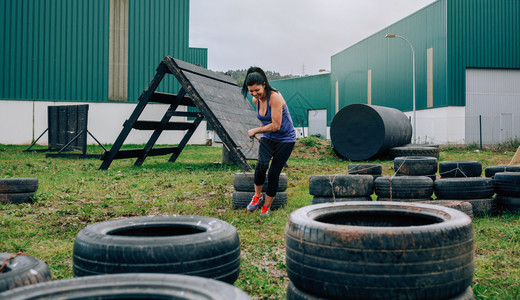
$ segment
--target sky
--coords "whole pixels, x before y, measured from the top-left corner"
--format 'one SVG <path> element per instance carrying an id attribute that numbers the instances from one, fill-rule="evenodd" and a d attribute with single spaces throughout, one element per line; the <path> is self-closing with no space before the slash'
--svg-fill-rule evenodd
<path id="1" fill-rule="evenodd" d="M 253 65 L 285 75 L 311 75 L 318 74 L 320 69 L 330 70 L 330 57 L 407 16 L 436 1 L 437 0 L 255 0 L 190 0 L 190 47 L 208 48 L 208 69 L 215 71 L 246 69 Z"/>

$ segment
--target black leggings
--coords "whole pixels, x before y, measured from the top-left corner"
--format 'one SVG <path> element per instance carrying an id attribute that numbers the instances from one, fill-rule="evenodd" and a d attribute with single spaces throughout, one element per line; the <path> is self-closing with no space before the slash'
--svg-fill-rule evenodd
<path id="1" fill-rule="evenodd" d="M 264 184 L 267 170 L 269 169 L 268 175 L 268 184 L 266 194 L 271 197 L 275 197 L 278 187 L 278 183 L 280 174 L 291 154 L 295 144 L 294 142 L 276 142 L 265 138 L 261 138 L 259 148 L 258 160 L 255 171 L 255 185 L 260 186 Z M 271 165 L 269 168 L 269 163 L 272 157 Z"/>

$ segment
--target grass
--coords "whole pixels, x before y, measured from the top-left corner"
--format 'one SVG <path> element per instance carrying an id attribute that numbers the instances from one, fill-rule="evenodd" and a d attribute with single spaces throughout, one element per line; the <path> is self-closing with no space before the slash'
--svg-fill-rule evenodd
<path id="1" fill-rule="evenodd" d="M 221 219 L 237 227 L 241 243 L 241 273 L 235 285 L 255 299 L 284 299 L 288 280 L 285 265 L 284 227 L 288 216 L 292 211 L 311 203 L 312 196 L 308 194 L 308 179 L 310 175 L 346 173 L 349 162 L 338 159 L 333 153 L 327 141 L 311 138 L 300 139 L 285 171 L 289 176 L 288 203 L 286 207 L 271 212 L 270 218 L 263 218 L 245 211 L 232 209 L 231 201 L 233 173 L 242 171 L 237 165 L 221 165 L 221 148 L 202 146 L 187 146 L 176 163 L 167 163 L 168 156 L 147 158 L 142 167 L 134 167 L 131 159 L 114 161 L 108 171 L 98 171 L 101 161 L 94 159 L 80 159 L 46 158 L 44 153 L 21 153 L 26 146 L 0 145 L 0 178 L 21 177 L 36 177 L 39 181 L 39 189 L 32 204 L 0 204 L 0 252 L 24 252 L 47 262 L 55 280 L 72 277 L 72 248 L 76 234 L 89 224 L 111 219 L 143 215 L 186 214 L 207 216 Z M 474 219 L 476 242 L 476 268 L 472 286 L 477 299 L 520 299 L 520 212 Z M 498 150 L 451 147 L 441 150 L 440 160 L 477 160 L 482 162 L 484 167 L 509 163 L 515 150 L 502 148 Z M 393 175 L 393 162 L 389 160 L 369 162 L 383 164 L 383 175 Z M 99 153 L 99 147 L 91 146 L 88 153 Z"/>

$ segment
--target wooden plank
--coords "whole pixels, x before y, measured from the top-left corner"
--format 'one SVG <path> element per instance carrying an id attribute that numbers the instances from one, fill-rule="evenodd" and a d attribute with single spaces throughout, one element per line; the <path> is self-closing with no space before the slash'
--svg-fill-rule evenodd
<path id="1" fill-rule="evenodd" d="M 236 86 L 236 82 L 232 77 L 219 73 L 214 72 L 204 68 L 200 66 L 195 65 L 167 56 L 167 57 L 173 61 L 177 67 L 185 73 L 187 72 L 197 74 L 197 75 L 211 79 L 215 81 L 219 81 L 225 83 Z"/>
<path id="2" fill-rule="evenodd" d="M 114 159 L 136 158 L 143 154 L 144 150 L 145 149 L 123 149 L 118 151 L 118 152 L 114 157 Z M 153 148 L 149 151 L 148 156 L 153 156 L 168 155 L 177 151 L 178 147 L 162 147 L 158 148 Z M 106 152 L 103 157 L 103 159 L 106 154 Z"/>
<path id="3" fill-rule="evenodd" d="M 170 122 L 163 125 L 158 121 L 136 121 L 133 126 L 132 128 L 136 129 L 137 130 L 155 130 L 159 129 L 166 130 L 187 130 L 191 128 L 192 124 L 191 122 Z"/>
<path id="4" fill-rule="evenodd" d="M 177 99 L 177 95 L 175 94 L 164 93 L 158 92 L 154 92 L 151 96 L 149 102 L 153 102 L 167 104 L 171 104 L 176 103 Z M 187 97 L 183 97 L 178 105 L 188 106 L 192 107 L 196 107 L 191 98 Z"/>
<path id="5" fill-rule="evenodd" d="M 520 146 L 519 146 L 509 165 L 513 165 L 520 164 Z"/>
<path id="6" fill-rule="evenodd" d="M 167 114 L 171 117 L 191 117 L 196 118 L 201 116 L 203 115 L 199 112 L 178 111 L 177 111 L 173 111 L 175 112 L 167 112 Z"/>

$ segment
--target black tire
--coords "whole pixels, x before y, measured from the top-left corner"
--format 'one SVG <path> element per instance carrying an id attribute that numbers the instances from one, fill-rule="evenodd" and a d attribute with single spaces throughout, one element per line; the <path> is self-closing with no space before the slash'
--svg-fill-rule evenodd
<path id="1" fill-rule="evenodd" d="M 501 196 L 520 197 L 520 172 L 499 172 L 494 175 L 494 181 L 495 185 L 496 193 Z"/>
<path id="2" fill-rule="evenodd" d="M 408 144 L 403 146 L 404 147 L 429 147 L 438 148 L 441 146 L 438 144 Z"/>
<path id="3" fill-rule="evenodd" d="M 211 279 L 185 275 L 137 273 L 133 274 L 116 274 L 92 276 L 60 280 L 19 288 L 0 294 L 0 298 L 13 300 L 32 299 L 191 299 L 240 300 L 251 299 L 245 293 L 232 285 Z"/>
<path id="4" fill-rule="evenodd" d="M 314 196 L 312 200 L 312 204 L 328 203 L 332 202 L 336 202 L 355 201 L 372 201 L 372 199 L 370 196 L 362 197 L 339 197 L 335 198 L 329 197 L 322 197 Z"/>
<path id="5" fill-rule="evenodd" d="M 251 201 L 253 196 L 254 196 L 255 192 L 246 192 L 234 191 L 232 197 L 232 205 L 234 209 L 242 209 L 246 208 Z M 275 197 L 271 205 L 270 209 L 275 210 L 282 207 L 286 205 L 288 199 L 287 192 L 277 192 Z"/>
<path id="6" fill-rule="evenodd" d="M 307 293 L 306 292 L 299 289 L 291 282 L 293 281 L 289 281 L 288 288 L 287 286 L 286 300 L 326 300 L 330 298 L 322 298 L 318 296 Z"/>
<path id="7" fill-rule="evenodd" d="M 0 179 L 0 194 L 24 193 L 34 193 L 38 188 L 38 178 L 8 178 L 6 179 Z"/>
<path id="8" fill-rule="evenodd" d="M 415 176 L 436 174 L 438 167 L 438 163 L 436 157 L 411 156 L 405 157 L 396 157 L 394 160 L 394 169 L 396 174 L 407 175 L 411 175 Z"/>
<path id="9" fill-rule="evenodd" d="M 307 206 L 292 212 L 285 227 L 287 273 L 290 279 L 297 288 L 311 294 L 337 299 L 443 299 L 461 294 L 471 285 L 474 268 L 474 234 L 471 219 L 465 214 L 457 210 L 436 205 L 417 203 L 387 202 L 342 202 Z"/>
<path id="10" fill-rule="evenodd" d="M 357 197 L 370 196 L 373 192 L 374 178 L 370 175 L 351 175 L 338 174 L 334 175 L 313 175 L 309 177 L 309 192 L 311 195 L 323 197 Z"/>
<path id="11" fill-rule="evenodd" d="M 239 238 L 235 227 L 223 221 L 208 217 L 173 215 L 171 216 L 155 216 L 137 217 L 106 221 L 88 226 L 79 232 L 74 243 L 73 252 L 73 272 L 75 277 L 106 274 L 125 273 L 166 273 L 181 274 L 211 278 L 233 284 L 239 275 L 240 263 L 240 247 Z"/>
<path id="12" fill-rule="evenodd" d="M 502 196 L 498 195 L 495 197 L 496 201 L 497 207 L 501 208 L 499 209 L 514 211 L 519 211 L 520 209 L 520 197 L 514 197 Z"/>
<path id="13" fill-rule="evenodd" d="M 492 166 L 486 167 L 484 171 L 485 177 L 493 177 L 496 173 L 503 172 L 520 172 L 520 165 L 502 165 L 498 166 Z"/>
<path id="14" fill-rule="evenodd" d="M 430 178 L 423 176 L 398 176 L 396 177 L 385 176 L 377 178 L 374 182 L 375 194 L 380 197 L 387 198 L 403 198 L 422 199 L 431 197 L 433 193 L 433 182 Z"/>
<path id="15" fill-rule="evenodd" d="M 391 158 L 407 156 L 421 156 L 434 157 L 438 159 L 439 159 L 439 148 L 433 147 L 410 146 L 403 146 L 399 147 L 395 147 L 391 148 L 390 147 L 389 154 Z"/>
<path id="16" fill-rule="evenodd" d="M 2 273 L 0 273 L 0 292 L 13 289 L 24 286 L 52 280 L 52 277 L 49 269 L 46 263 L 31 256 L 21 255 L 16 256 L 7 261 L 13 254 L 9 253 L 0 253 L 0 267 L 5 261 L 6 264 Z M 0 297 L 0 299 L 7 299 L 9 298 L 4 298 Z"/>
<path id="17" fill-rule="evenodd" d="M 480 177 L 482 174 L 482 166 L 481 162 L 477 161 L 443 161 L 439 163 L 439 173 L 442 178 L 467 177 Z"/>
<path id="18" fill-rule="evenodd" d="M 233 182 L 234 190 L 237 191 L 250 192 L 254 192 L 254 173 L 235 173 L 233 178 Z M 279 183 L 277 191 L 278 192 L 286 191 L 288 184 L 288 178 L 286 173 L 281 173 L 279 179 Z M 265 192 L 267 191 L 268 180 L 266 175 L 266 179 L 262 191 Z"/>
<path id="19" fill-rule="evenodd" d="M 437 181 L 437 174 L 421 175 L 409 175 L 397 174 L 394 176 L 424 176 L 430 178 L 434 183 L 436 179 Z"/>
<path id="20" fill-rule="evenodd" d="M 434 184 L 435 194 L 439 200 L 445 199 L 454 200 L 480 199 L 493 197 L 495 190 L 492 178 L 479 177 L 474 177 L 470 178 L 443 178 L 436 180 Z"/>
<path id="21" fill-rule="evenodd" d="M 32 192 L 28 193 L 21 193 L 1 194 L 0 192 L 0 203 L 8 203 L 17 204 L 28 203 L 32 202 L 32 199 L 35 193 L 36 192 Z"/>
<path id="22" fill-rule="evenodd" d="M 430 201 L 434 199 L 432 197 L 426 198 L 393 198 L 381 197 L 377 197 L 377 201 L 385 201 L 404 202 L 419 202 Z"/>
<path id="23" fill-rule="evenodd" d="M 429 201 L 421 201 L 421 203 L 436 205 L 438 205 L 455 209 L 461 211 L 465 213 L 471 218 L 473 218 L 473 207 L 471 203 L 466 201 L 452 200 L 433 200 Z"/>
<path id="24" fill-rule="evenodd" d="M 374 175 L 381 175 L 382 173 L 382 165 L 380 164 L 351 164 L 349 165 L 348 166 L 348 174 L 355 174 Z"/>
<path id="25" fill-rule="evenodd" d="M 496 214 L 496 210 L 497 206 L 496 199 L 491 197 L 492 198 L 478 199 L 473 199 L 463 200 L 471 203 L 473 210 L 473 215 L 476 217 L 492 216 Z"/>

